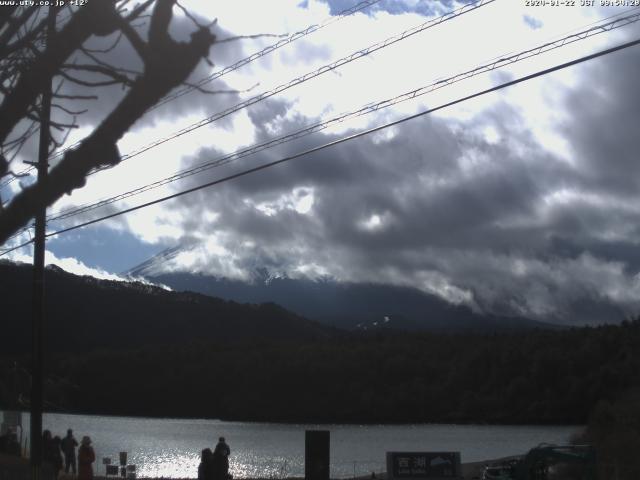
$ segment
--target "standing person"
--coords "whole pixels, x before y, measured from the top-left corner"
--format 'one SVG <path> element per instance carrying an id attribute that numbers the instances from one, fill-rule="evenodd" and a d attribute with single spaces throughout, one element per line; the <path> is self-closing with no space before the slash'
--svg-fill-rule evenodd
<path id="1" fill-rule="evenodd" d="M 218 457 L 220 464 L 221 479 L 225 480 L 229 478 L 229 462 L 230 448 L 226 442 L 224 437 L 219 437 L 219 441 L 215 448 L 214 453 L 214 457 Z"/>
<path id="2" fill-rule="evenodd" d="M 42 443 L 41 447 L 42 449 L 42 458 L 44 462 L 52 466 L 54 465 L 54 456 L 53 439 L 50 430 L 46 429 L 43 430 Z"/>
<path id="3" fill-rule="evenodd" d="M 198 480 L 216 480 L 215 477 L 214 462 L 213 453 L 210 448 L 204 448 L 201 453 L 201 461 L 198 467 Z"/>
<path id="4" fill-rule="evenodd" d="M 95 460 L 95 453 L 91 445 L 91 440 L 89 436 L 84 436 L 81 441 L 81 445 L 78 451 L 78 480 L 93 480 L 93 472 L 92 465 Z"/>
<path id="5" fill-rule="evenodd" d="M 54 480 L 57 479 L 59 474 L 62 469 L 63 465 L 63 461 L 61 449 L 61 440 L 59 436 L 55 436 L 51 442 L 51 449 L 50 456 L 54 471 Z"/>
<path id="6" fill-rule="evenodd" d="M 47 475 L 52 475 L 55 471 L 55 453 L 52 435 L 49 429 L 44 429 L 42 435 L 42 446 L 41 444 L 42 451 L 43 471 L 47 470 Z"/>
<path id="7" fill-rule="evenodd" d="M 76 448 L 78 444 L 77 440 L 73 437 L 73 433 L 72 429 L 68 429 L 67 434 L 62 440 L 61 444 L 64 455 L 65 473 L 69 473 L 70 468 L 72 471 L 73 475 L 76 475 Z"/>

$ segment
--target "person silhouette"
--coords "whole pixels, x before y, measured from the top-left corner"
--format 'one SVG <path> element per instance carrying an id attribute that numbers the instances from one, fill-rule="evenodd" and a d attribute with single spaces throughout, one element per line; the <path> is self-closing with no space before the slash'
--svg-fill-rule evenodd
<path id="1" fill-rule="evenodd" d="M 78 451 L 78 480 L 93 480 L 93 470 L 92 465 L 95 460 L 95 453 L 91 445 L 92 442 L 89 436 L 84 436 L 81 441 L 81 445 Z"/>
<path id="2" fill-rule="evenodd" d="M 219 466 L 220 478 L 223 480 L 229 479 L 229 465 L 230 447 L 226 442 L 224 437 L 219 437 L 219 440 L 217 444 L 213 453 L 214 457 L 214 460 L 217 464 L 219 461 Z"/>
<path id="3" fill-rule="evenodd" d="M 76 472 L 76 448 L 78 444 L 77 440 L 73 437 L 73 433 L 72 429 L 68 429 L 67 434 L 62 440 L 61 445 L 64 456 L 65 469 L 65 473 L 69 473 L 70 469 L 75 476 Z"/>
<path id="4" fill-rule="evenodd" d="M 198 467 L 198 480 L 215 480 L 215 471 L 214 458 L 213 453 L 210 448 L 204 448 L 201 453 L 201 461 Z"/>
<path id="5" fill-rule="evenodd" d="M 50 456 L 51 462 L 53 466 L 54 472 L 54 479 L 57 479 L 59 474 L 63 467 L 63 460 L 61 448 L 61 438 L 58 436 L 54 436 L 51 442 L 51 449 Z"/>
<path id="6" fill-rule="evenodd" d="M 52 435 L 50 430 L 44 429 L 42 435 L 42 457 L 43 461 L 53 466 L 54 464 L 54 451 L 53 440 Z"/>

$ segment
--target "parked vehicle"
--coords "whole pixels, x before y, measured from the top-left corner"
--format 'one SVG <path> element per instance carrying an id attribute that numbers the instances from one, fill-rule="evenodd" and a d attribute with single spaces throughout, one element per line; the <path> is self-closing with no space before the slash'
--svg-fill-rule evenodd
<path id="1" fill-rule="evenodd" d="M 517 480 L 552 480 L 561 479 L 596 480 L 596 460 L 594 447 L 587 445 L 563 445 L 563 446 L 543 444 L 530 450 L 520 463 L 515 466 L 515 474 L 513 478 Z"/>
<path id="2" fill-rule="evenodd" d="M 486 465 L 482 471 L 481 480 L 596 480 L 596 465 L 595 452 L 592 446 L 584 445 L 557 445 L 541 444 L 528 452 L 525 456 L 509 460 L 499 464 Z"/>
<path id="3" fill-rule="evenodd" d="M 504 465 L 497 466 L 485 466 L 481 478 L 483 480 L 512 480 L 514 479 L 512 466 Z"/>

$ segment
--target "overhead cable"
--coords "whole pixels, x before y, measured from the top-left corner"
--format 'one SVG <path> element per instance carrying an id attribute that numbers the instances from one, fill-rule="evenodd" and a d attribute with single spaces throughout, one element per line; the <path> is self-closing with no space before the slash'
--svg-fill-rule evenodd
<path id="1" fill-rule="evenodd" d="M 497 0 L 479 0 L 468 4 L 406 30 L 383 41 L 352 53 L 342 58 L 280 85 L 271 90 L 265 92 L 192 124 L 168 136 L 159 139 L 144 146 L 125 154 L 121 158 L 121 162 L 127 160 L 197 129 L 205 126 L 293 87 L 368 55 L 435 26 L 492 3 Z M 93 170 L 89 175 L 112 168 L 108 166 Z M 67 149 L 59 153 L 64 153 Z"/>
<path id="2" fill-rule="evenodd" d="M 381 0 L 365 0 L 350 8 L 345 9 L 334 16 L 330 16 L 320 23 L 311 25 L 304 29 L 294 33 L 269 46 L 242 59 L 233 64 L 213 73 L 195 84 L 187 86 L 167 96 L 148 110 L 152 110 L 180 97 L 196 89 L 246 65 L 251 62 L 271 53 L 280 48 L 321 29 L 355 13 L 367 8 L 379 2 Z"/>
<path id="3" fill-rule="evenodd" d="M 341 144 L 406 122 L 432 113 L 437 111 L 532 79 L 619 51 L 640 44 L 640 38 L 632 41 L 613 47 L 521 77 L 475 93 L 380 126 L 356 133 L 292 155 L 270 162 L 188 189 L 148 202 L 76 225 L 48 233 L 46 237 L 52 237 L 94 224 L 173 199 L 213 186 L 263 170 Z M 4 255 L 30 244 L 32 240 L 1 252 L 0 256 Z"/>
<path id="4" fill-rule="evenodd" d="M 145 192 L 210 169 L 222 166 L 234 161 L 273 147 L 299 139 L 326 129 L 330 127 L 424 95 L 434 91 L 461 81 L 562 47 L 601 33 L 607 32 L 640 21 L 640 12 L 564 37 L 557 40 L 540 45 L 482 65 L 446 78 L 437 80 L 427 85 L 388 99 L 368 104 L 354 111 L 348 112 L 314 124 L 286 135 L 230 153 L 214 160 L 208 161 L 176 173 L 170 176 L 123 193 L 65 211 L 51 214 L 48 218 L 49 222 L 64 219 L 96 209 Z"/>
<path id="5" fill-rule="evenodd" d="M 372 6 L 382 0 L 364 0 L 352 7 L 343 10 L 336 15 L 330 16 L 318 24 L 311 25 L 282 39 L 275 43 L 238 61 L 233 64 L 215 72 L 193 85 L 188 86 L 166 96 L 155 105 L 148 110 L 149 111 L 178 98 L 202 86 L 244 66 L 275 51 L 276 50 L 292 43 L 336 22 Z M 57 158 L 61 156 L 69 150 L 78 146 L 82 142 L 79 141 L 50 155 L 51 159 Z M 31 166 L 18 173 L 21 176 L 27 174 L 36 168 Z M 6 186 L 15 179 L 13 177 L 0 183 L 0 188 Z"/>
<path id="6" fill-rule="evenodd" d="M 342 66 L 415 35 L 435 26 L 492 3 L 497 0 L 479 0 L 460 7 L 441 16 L 430 20 L 406 30 L 383 41 L 356 51 L 342 58 L 296 78 L 237 104 L 203 119 L 179 130 L 170 135 L 157 140 L 124 155 L 120 161 L 129 159 L 156 147 L 230 115 L 234 113 L 271 97 L 288 89 L 303 83 Z M 113 168 L 109 166 L 98 169 L 92 173 Z"/>

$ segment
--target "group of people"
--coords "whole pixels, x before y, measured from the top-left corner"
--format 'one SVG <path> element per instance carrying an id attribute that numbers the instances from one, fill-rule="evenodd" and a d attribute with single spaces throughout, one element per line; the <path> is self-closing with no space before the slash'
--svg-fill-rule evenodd
<path id="1" fill-rule="evenodd" d="M 228 480 L 233 477 L 229 473 L 229 465 L 230 447 L 226 442 L 224 437 L 220 437 L 218 443 L 213 451 L 209 448 L 203 449 L 201 453 L 201 461 L 198 468 L 198 480 Z"/>
<path id="2" fill-rule="evenodd" d="M 92 465 L 95 461 L 95 453 L 91 444 L 91 440 L 89 436 L 83 436 L 79 445 L 73 434 L 72 430 L 68 428 L 66 437 L 61 439 L 59 436 L 53 436 L 49 430 L 44 430 L 42 445 L 43 461 L 51 466 L 54 471 L 54 479 L 57 479 L 64 465 L 64 470 L 67 475 L 71 471 L 73 475 L 78 475 L 78 480 L 91 480 L 93 477 L 93 469 Z M 77 453 L 75 448 L 79 446 Z"/>

